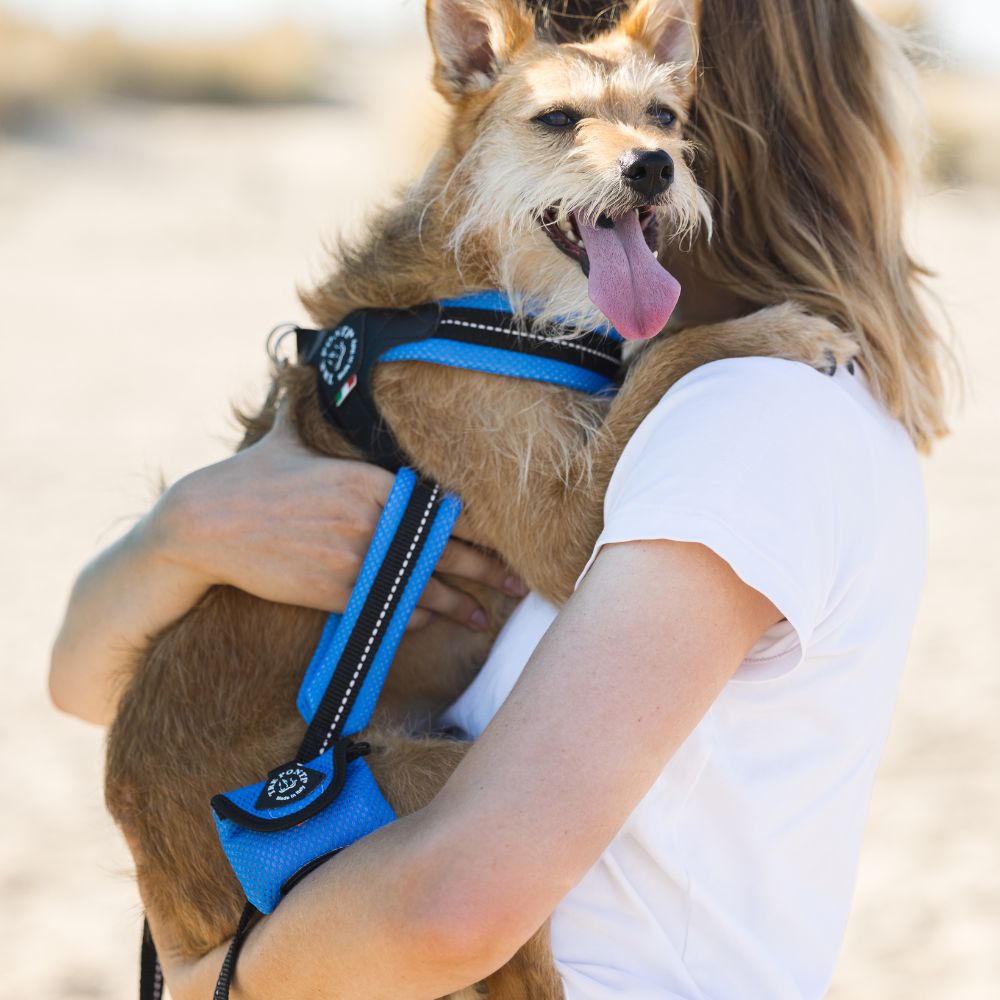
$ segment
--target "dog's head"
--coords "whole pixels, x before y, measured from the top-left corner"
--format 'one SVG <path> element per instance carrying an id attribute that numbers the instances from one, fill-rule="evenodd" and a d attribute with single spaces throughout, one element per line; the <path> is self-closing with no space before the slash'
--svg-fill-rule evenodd
<path id="1" fill-rule="evenodd" d="M 591 327 L 609 320 L 626 338 L 643 340 L 661 331 L 678 299 L 679 286 L 655 258 L 658 237 L 689 233 L 708 210 L 687 163 L 691 149 L 681 135 L 694 88 L 696 0 L 635 0 L 614 29 L 584 44 L 558 44 L 542 36 L 521 0 L 427 0 L 428 27 L 436 58 L 434 83 L 453 111 L 443 158 L 450 173 L 440 197 L 459 259 L 470 245 L 490 258 L 496 281 L 521 305 L 546 318 Z"/>

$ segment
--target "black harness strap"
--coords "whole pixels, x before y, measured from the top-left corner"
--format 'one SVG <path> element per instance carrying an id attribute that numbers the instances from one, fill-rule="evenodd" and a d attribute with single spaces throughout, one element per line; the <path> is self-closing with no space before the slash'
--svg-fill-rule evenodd
<path id="1" fill-rule="evenodd" d="M 406 464 L 407 460 L 379 413 L 371 391 L 370 380 L 375 361 L 373 345 L 377 339 L 385 343 L 382 354 L 393 346 L 413 342 L 404 335 L 408 325 L 396 323 L 387 318 L 401 315 L 380 310 L 360 310 L 351 314 L 335 328 L 323 330 L 297 328 L 296 333 L 299 362 L 316 367 L 320 407 L 327 421 L 337 427 L 368 460 L 394 472 Z"/>

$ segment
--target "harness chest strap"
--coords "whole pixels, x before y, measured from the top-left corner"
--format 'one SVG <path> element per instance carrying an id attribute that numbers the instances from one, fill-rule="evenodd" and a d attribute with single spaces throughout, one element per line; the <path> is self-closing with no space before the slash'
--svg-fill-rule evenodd
<path id="1" fill-rule="evenodd" d="M 295 329 L 300 360 L 316 368 L 319 400 L 326 419 L 335 426 L 371 461 L 393 472 L 409 462 L 377 410 L 371 383 L 374 367 L 380 362 L 417 361 L 562 386 L 593 395 L 614 389 L 622 362 L 620 337 L 613 331 L 585 332 L 568 328 L 542 331 L 530 317 L 514 316 L 505 297 L 495 293 L 483 293 L 402 310 L 364 309 L 353 312 L 336 326 L 325 330 Z"/>

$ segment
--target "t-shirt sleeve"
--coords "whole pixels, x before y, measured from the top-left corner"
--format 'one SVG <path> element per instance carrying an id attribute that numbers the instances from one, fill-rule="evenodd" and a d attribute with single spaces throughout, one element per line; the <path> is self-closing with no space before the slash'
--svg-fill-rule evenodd
<path id="1" fill-rule="evenodd" d="M 845 544 L 869 487 L 868 470 L 851 445 L 856 440 L 855 403 L 834 380 L 801 364 L 777 359 L 750 358 L 715 362 L 693 372 L 673 386 L 638 429 L 621 456 L 606 494 L 604 527 L 593 555 L 605 544 L 655 539 L 695 542 L 707 546 L 727 562 L 741 579 L 771 600 L 790 624 L 799 646 L 787 669 L 798 664 L 831 607 L 837 582 L 844 572 Z"/>

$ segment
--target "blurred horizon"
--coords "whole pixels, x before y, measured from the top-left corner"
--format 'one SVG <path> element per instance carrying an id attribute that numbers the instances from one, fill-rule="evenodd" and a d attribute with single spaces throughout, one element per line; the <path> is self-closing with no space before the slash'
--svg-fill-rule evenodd
<path id="1" fill-rule="evenodd" d="M 102 102 L 121 100 L 254 106 L 326 104 L 360 100 L 356 84 L 366 64 L 379 62 L 391 51 L 429 66 L 423 20 L 424 0 L 368 0 L 355 5 L 317 0 L 214 0 L 213 4 L 161 0 L 0 0 L 0 133 L 38 139 L 62 133 L 69 119 Z M 931 131 L 923 175 L 934 184 L 1000 184 L 1000 2 L 987 8 L 981 0 L 860 0 L 876 16 L 911 33 L 916 40 L 923 98 Z"/>
<path id="2" fill-rule="evenodd" d="M 415 30 L 422 31 L 424 0 L 369 0 L 353 5 L 329 0 L 214 0 L 210 5 L 190 0 L 0 0 L 0 11 L 65 32 L 80 32 L 109 27 L 138 38 L 202 39 L 228 37 L 258 30 L 275 23 L 288 22 L 349 38 L 380 36 L 399 38 Z M 866 6 L 898 23 L 920 22 L 922 33 L 932 37 L 944 60 L 970 71 L 1000 76 L 1000 4 L 991 4 L 986 0 L 860 0 Z"/>
<path id="3" fill-rule="evenodd" d="M 37 22 L 59 31 L 85 31 L 107 27 L 141 38 L 205 39 L 231 36 L 259 30 L 275 23 L 287 22 L 314 27 L 346 37 L 370 36 L 380 30 L 398 36 L 414 29 L 422 30 L 423 0 L 367 0 L 351 5 L 324 0 L 213 0 L 208 4 L 190 0 L 0 0 L 0 13 L 7 11 L 25 20 Z"/>

